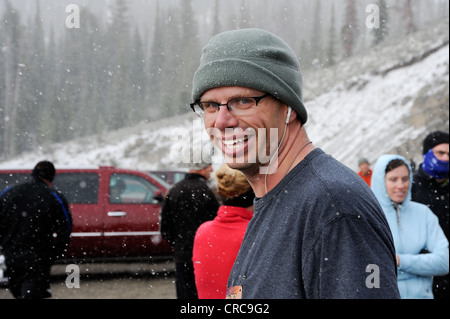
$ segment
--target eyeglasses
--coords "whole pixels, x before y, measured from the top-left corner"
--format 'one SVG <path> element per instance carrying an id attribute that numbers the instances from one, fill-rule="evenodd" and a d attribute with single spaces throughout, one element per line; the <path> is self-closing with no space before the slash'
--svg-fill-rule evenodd
<path id="1" fill-rule="evenodd" d="M 220 109 L 221 106 L 226 106 L 228 111 L 235 115 L 244 115 L 252 113 L 252 108 L 259 105 L 257 104 L 264 98 L 270 96 L 268 93 L 264 95 L 259 97 L 245 97 L 235 98 L 230 100 L 225 104 L 220 104 L 216 102 L 208 101 L 201 101 L 195 102 L 190 105 L 192 109 L 200 118 L 217 113 Z"/>

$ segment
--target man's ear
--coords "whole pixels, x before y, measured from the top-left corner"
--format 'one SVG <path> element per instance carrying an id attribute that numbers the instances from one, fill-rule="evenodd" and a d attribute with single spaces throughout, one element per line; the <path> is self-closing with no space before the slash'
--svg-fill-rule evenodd
<path id="1" fill-rule="evenodd" d="M 297 114 L 290 106 L 286 106 L 288 107 L 288 110 L 285 123 L 288 124 L 297 118 Z"/>

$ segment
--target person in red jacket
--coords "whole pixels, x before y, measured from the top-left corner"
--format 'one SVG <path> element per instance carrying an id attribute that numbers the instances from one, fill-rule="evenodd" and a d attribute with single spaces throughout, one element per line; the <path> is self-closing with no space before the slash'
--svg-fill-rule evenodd
<path id="1" fill-rule="evenodd" d="M 361 158 L 358 162 L 359 170 L 358 174 L 369 186 L 371 185 L 372 171 L 370 168 L 370 164 L 368 160 L 365 158 Z"/>
<path id="2" fill-rule="evenodd" d="M 255 195 L 250 185 L 244 175 L 239 171 L 230 168 L 225 164 L 216 171 L 216 176 L 218 184 L 218 191 L 223 201 L 214 220 L 203 223 L 198 229 L 194 240 L 193 255 L 193 260 L 195 279 L 199 299 L 225 299 L 226 295 L 228 278 L 240 247 L 242 241 L 248 224 L 253 215 L 253 202 Z"/>

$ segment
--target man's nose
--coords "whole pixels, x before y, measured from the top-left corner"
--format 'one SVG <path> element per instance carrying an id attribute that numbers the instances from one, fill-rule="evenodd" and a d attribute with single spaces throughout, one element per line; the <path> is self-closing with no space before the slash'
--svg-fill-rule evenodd
<path id="1" fill-rule="evenodd" d="M 230 127 L 236 127 L 239 121 L 236 118 L 231 112 L 226 105 L 222 105 L 219 109 L 216 114 L 215 124 L 214 127 L 220 129 L 224 129 Z"/>

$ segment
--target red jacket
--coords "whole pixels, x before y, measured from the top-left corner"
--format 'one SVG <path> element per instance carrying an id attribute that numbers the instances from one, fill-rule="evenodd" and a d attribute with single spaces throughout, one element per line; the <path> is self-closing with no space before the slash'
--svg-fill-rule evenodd
<path id="1" fill-rule="evenodd" d="M 198 229 L 194 240 L 193 257 L 194 272 L 197 290 L 199 299 L 226 299 L 227 281 L 245 233 L 248 223 L 253 216 L 252 212 L 244 208 L 232 206 L 221 206 L 214 220 L 203 223 Z"/>
<path id="2" fill-rule="evenodd" d="M 374 171 L 370 170 L 369 170 L 368 174 L 366 176 L 362 175 L 362 172 L 360 171 L 359 170 L 358 174 L 369 186 L 371 186 L 371 184 L 372 172 Z"/>

